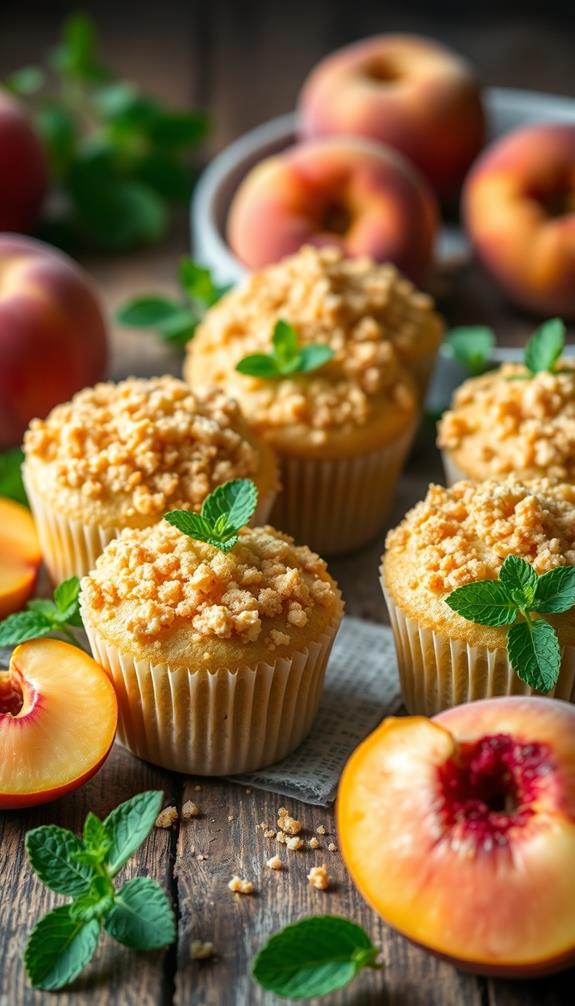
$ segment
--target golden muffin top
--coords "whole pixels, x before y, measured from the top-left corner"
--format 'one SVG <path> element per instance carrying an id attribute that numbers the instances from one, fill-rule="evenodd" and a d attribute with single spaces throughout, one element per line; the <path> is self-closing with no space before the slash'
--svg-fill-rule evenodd
<path id="1" fill-rule="evenodd" d="M 476 580 L 496 579 L 507 555 L 516 555 L 531 563 L 538 575 L 562 565 L 575 565 L 575 486 L 546 479 L 528 481 L 482 482 L 461 481 L 449 488 L 431 484 L 425 498 L 409 511 L 401 523 L 388 534 L 383 568 L 386 587 L 399 605 L 426 624 L 455 628 L 462 639 L 472 634 L 493 638 L 504 637 L 504 630 L 487 628 L 466 622 L 444 603 L 444 598 L 455 589 Z"/>
<path id="2" fill-rule="evenodd" d="M 273 659 L 276 651 L 292 651 L 312 634 L 312 639 L 341 613 L 339 589 L 328 573 L 325 562 L 305 546 L 296 546 L 292 539 L 269 527 L 241 530 L 238 543 L 225 554 L 212 545 L 191 538 L 163 520 L 153 526 L 137 530 L 128 529 L 110 543 L 98 559 L 94 570 L 82 580 L 82 611 L 87 623 L 125 650 L 166 660 L 190 663 L 189 647 L 200 643 L 200 667 L 225 656 L 233 662 L 246 662 L 245 647 L 249 643 L 250 658 Z"/>
<path id="3" fill-rule="evenodd" d="M 191 385 L 220 382 L 240 401 L 246 415 L 258 430 L 280 434 L 288 426 L 296 438 L 298 427 L 309 444 L 321 447 L 331 435 L 381 419 L 382 410 L 392 427 L 399 416 L 411 417 L 417 404 L 413 382 L 404 367 L 439 344 L 444 324 L 434 310 L 431 298 L 420 292 L 391 265 L 379 265 L 366 258 L 346 259 L 339 249 L 306 247 L 296 254 L 255 273 L 209 311 L 188 348 L 185 376 Z M 266 380 L 237 373 L 235 367 L 248 354 L 270 352 L 274 326 L 281 318 L 294 327 L 302 345 L 328 344 L 334 357 L 317 371 L 276 380 Z"/>
<path id="4" fill-rule="evenodd" d="M 554 372 L 543 371 L 529 376 L 522 364 L 506 364 L 496 370 L 466 381 L 455 394 L 451 409 L 445 413 L 439 425 L 438 446 L 447 449 L 466 474 L 477 479 L 506 476 L 512 473 L 521 478 L 531 478 L 545 476 L 565 481 L 575 481 L 575 367 L 571 361 L 562 361 Z"/>
<path id="5" fill-rule="evenodd" d="M 211 390 L 196 395 L 182 380 L 167 376 L 150 379 L 130 379 L 117 383 L 103 383 L 80 391 L 70 402 L 55 407 L 45 420 L 33 420 L 25 436 L 25 471 L 44 496 L 54 505 L 60 506 L 69 517 L 79 517 L 88 523 L 109 524 L 119 520 L 121 526 L 143 526 L 159 518 L 170 507 L 198 510 L 204 498 L 216 486 L 235 477 L 258 477 L 264 451 L 275 481 L 275 468 L 268 449 L 248 431 L 238 405 L 219 391 Z"/>

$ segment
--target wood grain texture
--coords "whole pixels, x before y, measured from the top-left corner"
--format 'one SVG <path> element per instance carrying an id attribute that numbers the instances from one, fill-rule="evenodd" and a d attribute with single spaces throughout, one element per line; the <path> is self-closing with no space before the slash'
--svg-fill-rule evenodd
<path id="1" fill-rule="evenodd" d="M 354 892 L 339 856 L 324 848 L 335 835 L 332 812 L 289 802 L 290 811 L 304 822 L 307 838 L 320 822 L 329 830 L 321 850 L 290 853 L 263 837 L 258 822 L 273 823 L 281 798 L 221 781 L 187 780 L 144 764 L 117 746 L 101 772 L 80 791 L 41 809 L 0 815 L 0 1006 L 169 1006 L 271 1006 L 277 1000 L 260 992 L 249 979 L 249 959 L 272 931 L 304 914 L 328 911 L 350 916 L 365 926 L 382 952 L 386 971 L 364 973 L 348 990 L 329 998 L 330 1006 L 563 1006 L 572 1004 L 575 972 L 531 983 L 489 981 L 461 973 L 412 946 L 385 926 Z M 163 0 L 160 6 L 99 0 L 96 11 L 107 58 L 148 90 L 179 104 L 199 104 L 209 109 L 215 125 L 207 153 L 213 153 L 246 129 L 292 107 L 302 78 L 320 56 L 346 41 L 377 31 L 401 29 L 433 34 L 463 50 L 476 62 L 486 83 L 530 87 L 575 94 L 569 12 L 562 20 L 560 4 L 546 5 L 549 17 L 523 10 L 520 18 L 507 17 L 500 4 L 482 4 L 476 15 L 425 4 L 346 2 L 323 0 L 279 5 L 257 0 L 243 2 Z M 166 953 L 137 954 L 103 939 L 95 961 L 69 992 L 50 996 L 32 992 L 24 981 L 21 958 L 26 934 L 36 917 L 60 901 L 36 880 L 25 858 L 23 840 L 27 829 L 50 821 L 79 831 L 88 808 L 101 815 L 134 793 L 149 788 L 163 788 L 167 805 L 194 799 L 203 813 L 170 832 L 156 831 L 126 869 L 129 876 L 146 872 L 163 883 L 173 896 L 180 919 L 178 945 Z M 115 310 L 128 298 L 147 291 L 175 293 L 178 258 L 188 250 L 187 215 L 181 213 L 166 244 L 125 257 L 85 260 L 112 320 Z M 434 283 L 439 301 L 451 324 L 482 321 L 494 325 L 503 344 L 519 343 L 532 328 L 532 320 L 513 311 L 479 272 L 465 263 Z M 71 7 L 63 0 L 0 5 L 0 76 L 32 60 L 55 39 L 58 23 Z M 385 618 L 377 570 L 384 535 L 360 553 L 334 561 L 331 568 L 342 586 L 349 613 L 379 622 Z M 165 347 L 148 334 L 112 326 L 111 377 L 181 372 L 181 353 Z M 421 433 L 399 487 L 391 524 L 422 494 L 429 479 L 442 479 L 430 429 Z M 305 879 L 311 865 L 325 862 L 334 881 L 327 893 L 312 890 Z M 192 939 L 213 940 L 217 957 L 212 961 L 191 961 L 190 946 Z M 226 885 L 234 872 L 255 882 L 255 896 L 232 895 Z M 278 848 L 287 868 L 273 873 L 264 863 Z"/>

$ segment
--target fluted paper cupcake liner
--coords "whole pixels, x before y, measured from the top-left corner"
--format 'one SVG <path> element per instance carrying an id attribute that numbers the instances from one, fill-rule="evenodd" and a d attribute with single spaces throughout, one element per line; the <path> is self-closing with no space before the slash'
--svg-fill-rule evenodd
<path id="1" fill-rule="evenodd" d="M 256 770 L 279 760 L 296 748 L 309 733 L 317 711 L 329 656 L 341 619 L 341 610 L 330 626 L 319 638 L 291 657 L 280 657 L 275 660 L 216 671 L 137 659 L 106 642 L 84 617 L 88 637 L 94 658 L 110 673 L 119 702 L 118 740 L 137 756 L 166 768 L 188 774 L 225 775 Z"/>
<path id="2" fill-rule="evenodd" d="M 539 694 L 522 681 L 514 672 L 504 648 L 491 649 L 484 645 L 471 645 L 423 626 L 415 619 L 405 614 L 389 594 L 382 577 L 381 582 L 390 617 L 394 637 L 401 688 L 404 703 L 409 713 L 431 716 L 461 703 L 499 696 Z M 548 696 L 575 702 L 575 646 L 565 646 L 562 651 L 561 667 L 558 681 Z"/>
<path id="3" fill-rule="evenodd" d="M 52 581 L 56 583 L 73 576 L 82 577 L 94 568 L 95 562 L 108 543 L 120 534 L 122 527 L 103 527 L 96 525 L 89 525 L 69 518 L 49 505 L 45 501 L 23 472 L 23 477 L 27 495 L 35 522 L 43 558 Z M 267 522 L 275 497 L 274 492 L 266 494 L 260 501 L 251 522 L 253 527 Z"/>
<path id="4" fill-rule="evenodd" d="M 447 450 L 444 449 L 440 451 L 445 474 L 446 484 L 449 487 L 462 480 L 469 480 L 470 476 L 463 471 L 452 458 Z"/>
<path id="5" fill-rule="evenodd" d="M 352 457 L 332 460 L 280 457 L 280 476 L 282 488 L 271 513 L 271 522 L 277 529 L 293 536 L 297 543 L 306 544 L 321 555 L 334 555 L 352 551 L 364 545 L 374 538 L 382 528 L 393 503 L 397 481 L 415 431 L 415 423 L 401 437 L 382 448 Z"/>

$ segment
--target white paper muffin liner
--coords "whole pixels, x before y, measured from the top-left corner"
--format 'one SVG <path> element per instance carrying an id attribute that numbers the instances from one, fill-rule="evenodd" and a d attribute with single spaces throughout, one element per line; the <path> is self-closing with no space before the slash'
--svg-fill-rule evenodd
<path id="1" fill-rule="evenodd" d="M 443 449 L 439 452 L 441 453 L 442 463 L 445 474 L 446 485 L 449 487 L 462 480 L 470 480 L 470 476 L 465 473 L 452 458 L 447 450 Z"/>
<path id="2" fill-rule="evenodd" d="M 95 562 L 108 543 L 120 534 L 122 527 L 103 527 L 96 525 L 92 526 L 69 518 L 48 505 L 26 476 L 24 467 L 23 479 L 30 506 L 34 519 L 44 561 L 51 579 L 55 583 L 74 576 L 82 577 L 94 568 Z M 250 524 L 254 526 L 267 523 L 276 494 L 274 490 L 261 498 Z"/>
<path id="3" fill-rule="evenodd" d="M 404 703 L 409 713 L 431 716 L 461 703 L 498 696 L 539 694 L 522 681 L 513 671 L 505 648 L 491 649 L 483 645 L 471 645 L 464 641 L 450 638 L 422 625 L 415 619 L 406 615 L 395 602 L 386 588 L 382 576 L 381 583 L 388 609 L 395 643 L 401 689 Z M 571 702 L 575 702 L 575 646 L 565 646 L 562 650 L 562 661 L 558 681 L 548 696 Z"/>
<path id="4" fill-rule="evenodd" d="M 321 555 L 333 555 L 345 553 L 361 547 L 373 539 L 382 528 L 393 503 L 397 481 L 415 432 L 415 424 L 411 424 L 408 430 L 398 439 L 382 448 L 352 457 L 339 459 L 314 459 L 279 456 L 281 489 L 271 513 L 271 522 L 274 527 L 293 536 L 297 543 L 305 544 Z"/>
<path id="5" fill-rule="evenodd" d="M 212 776 L 254 771 L 281 759 L 298 746 L 308 734 L 317 712 L 329 656 L 341 619 L 341 610 L 323 635 L 292 657 L 211 672 L 201 668 L 175 666 L 160 662 L 153 664 L 121 652 L 103 639 L 84 616 L 86 630 L 94 658 L 110 673 L 119 702 L 118 740 L 137 756 L 168 769 L 188 774 Z"/>

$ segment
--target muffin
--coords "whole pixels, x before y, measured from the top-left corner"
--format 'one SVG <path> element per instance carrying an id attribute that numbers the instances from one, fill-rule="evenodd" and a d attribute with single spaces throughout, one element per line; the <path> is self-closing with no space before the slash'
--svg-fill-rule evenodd
<path id="1" fill-rule="evenodd" d="M 237 477 L 252 477 L 259 491 L 260 503 L 253 520 L 260 524 L 267 520 L 278 485 L 277 464 L 271 447 L 247 427 L 237 404 L 216 390 L 195 394 L 179 379 L 167 376 L 148 380 L 132 378 L 118 383 L 102 383 L 79 392 L 69 403 L 56 406 L 45 420 L 33 420 L 25 436 L 23 476 L 46 564 L 53 581 L 87 573 L 107 543 L 125 527 L 140 528 L 155 523 L 170 508 L 198 510 L 207 494 L 217 485 Z"/>
<path id="2" fill-rule="evenodd" d="M 210 310 L 189 346 L 184 375 L 192 387 L 216 383 L 238 399 L 249 423 L 278 452 L 283 490 L 272 513 L 272 523 L 325 555 L 349 551 L 366 543 L 380 531 L 392 501 L 395 484 L 416 427 L 420 405 L 417 382 L 421 391 L 438 349 L 442 326 L 427 296 L 419 293 L 390 266 L 377 266 L 367 260 L 346 260 L 336 248 L 307 249 L 255 274 Z M 235 370 L 238 363 L 249 354 L 271 352 L 273 328 L 280 319 L 293 326 L 302 346 L 328 344 L 334 355 L 329 362 L 311 373 L 292 374 L 278 380 L 249 376 Z"/>
<path id="3" fill-rule="evenodd" d="M 549 477 L 565 482 L 575 482 L 575 366 L 566 359 L 555 372 L 543 371 L 530 376 L 522 364 L 506 364 L 481 376 L 467 380 L 455 393 L 451 409 L 445 413 L 438 427 L 438 445 L 441 450 L 448 485 L 464 478 L 476 481 L 514 477 L 521 479 Z"/>
<path id="4" fill-rule="evenodd" d="M 95 659 L 109 671 L 117 691 L 120 711 L 118 733 L 120 741 L 138 756 L 172 770 L 203 775 L 230 774 L 258 769 L 287 755 L 309 733 L 319 702 L 327 661 L 341 619 L 342 603 L 339 591 L 320 557 L 269 527 L 241 530 L 237 544 L 226 555 L 210 544 L 192 539 L 162 520 L 153 527 L 124 531 L 106 547 L 92 572 L 82 580 L 81 612 Z"/>
<path id="5" fill-rule="evenodd" d="M 381 580 L 394 634 L 403 698 L 410 713 L 430 715 L 466 701 L 510 694 L 532 694 L 532 690 L 516 676 L 507 657 L 507 627 L 491 627 L 471 623 L 451 609 L 444 600 L 454 589 L 480 579 L 496 579 L 506 556 L 515 554 L 528 561 L 539 575 L 558 566 L 575 565 L 575 486 L 540 479 L 523 482 L 515 481 L 474 483 L 466 480 L 447 488 L 431 484 L 425 499 L 410 510 L 400 525 L 389 533 L 381 570 Z M 551 695 L 570 701 L 575 701 L 575 611 L 549 617 L 556 630 L 562 650 L 560 677 Z"/>

